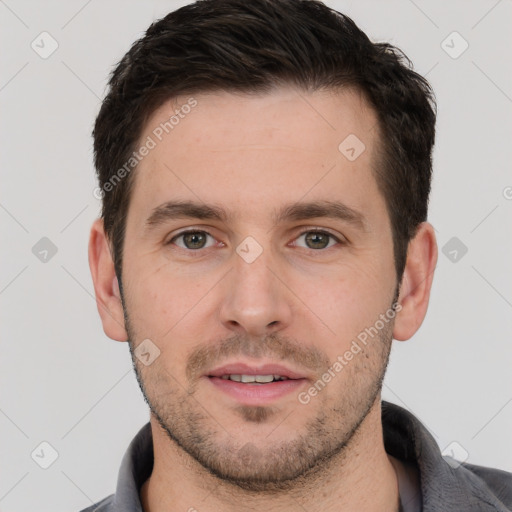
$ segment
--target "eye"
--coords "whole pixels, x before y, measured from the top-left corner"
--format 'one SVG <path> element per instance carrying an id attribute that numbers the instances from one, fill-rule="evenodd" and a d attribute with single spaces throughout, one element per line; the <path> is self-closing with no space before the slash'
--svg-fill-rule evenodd
<path id="1" fill-rule="evenodd" d="M 206 232 L 202 231 L 187 231 L 179 234 L 172 238 L 168 243 L 169 244 L 173 243 L 179 247 L 184 249 L 195 250 L 206 248 L 214 245 L 215 239 L 211 235 Z M 211 240 L 208 243 L 208 237 Z"/>
<path id="2" fill-rule="evenodd" d="M 335 244 L 341 241 L 336 237 L 330 233 L 324 231 L 314 230 L 303 232 L 298 238 L 297 238 L 293 245 L 297 245 L 297 240 L 303 240 L 306 248 L 315 250 L 324 249 L 328 248 Z"/>

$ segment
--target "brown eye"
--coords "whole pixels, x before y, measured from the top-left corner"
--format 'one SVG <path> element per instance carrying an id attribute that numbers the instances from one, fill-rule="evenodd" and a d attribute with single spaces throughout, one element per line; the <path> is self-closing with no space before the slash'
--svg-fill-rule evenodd
<path id="1" fill-rule="evenodd" d="M 321 231 L 308 231 L 301 234 L 296 240 L 305 240 L 299 245 L 306 248 L 318 250 L 325 249 L 334 245 L 339 241 L 335 236 L 330 233 Z"/>
<path id="2" fill-rule="evenodd" d="M 307 244 L 309 248 L 316 249 L 322 249 L 328 246 L 330 240 L 330 236 L 323 233 L 311 232 L 306 235 L 305 239 Z"/>
<path id="3" fill-rule="evenodd" d="M 208 237 L 210 237 L 213 242 L 213 237 L 207 233 L 203 231 L 189 231 L 180 234 L 173 238 L 169 243 L 174 243 L 178 246 L 185 249 L 195 250 L 202 249 L 211 245 L 211 243 L 208 245 Z"/>

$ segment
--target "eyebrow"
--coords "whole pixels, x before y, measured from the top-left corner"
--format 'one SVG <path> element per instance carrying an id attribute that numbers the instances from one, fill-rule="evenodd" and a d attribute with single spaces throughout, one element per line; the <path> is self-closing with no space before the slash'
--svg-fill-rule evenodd
<path id="1" fill-rule="evenodd" d="M 320 201 L 299 202 L 286 205 L 273 212 L 272 219 L 275 224 L 290 221 L 298 221 L 321 217 L 344 221 L 363 231 L 368 231 L 368 225 L 365 216 L 360 212 L 338 201 L 318 200 Z M 191 201 L 168 201 L 154 208 L 145 222 L 145 231 L 151 231 L 170 220 L 189 218 L 204 220 L 214 220 L 227 223 L 232 216 L 225 209 L 220 206 Z"/>

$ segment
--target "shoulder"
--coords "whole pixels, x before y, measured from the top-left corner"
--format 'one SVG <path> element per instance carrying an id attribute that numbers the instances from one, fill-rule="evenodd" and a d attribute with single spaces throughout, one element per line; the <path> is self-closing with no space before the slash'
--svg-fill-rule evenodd
<path id="1" fill-rule="evenodd" d="M 483 485 L 487 486 L 490 490 L 508 509 L 512 510 L 512 473 L 498 469 L 475 465 L 467 463 L 464 463 L 460 465 L 462 466 L 474 475 L 481 481 Z"/>
<path id="2" fill-rule="evenodd" d="M 114 494 L 111 495 L 96 503 L 87 508 L 80 511 L 81 512 L 110 512 L 113 510 Z"/>

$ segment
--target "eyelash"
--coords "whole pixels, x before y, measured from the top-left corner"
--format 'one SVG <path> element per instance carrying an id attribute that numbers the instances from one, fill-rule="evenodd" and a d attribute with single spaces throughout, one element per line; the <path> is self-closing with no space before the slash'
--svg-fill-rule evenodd
<path id="1" fill-rule="evenodd" d="M 341 240 L 336 236 L 328 231 L 319 229 L 307 229 L 299 234 L 294 240 L 296 240 L 306 234 L 311 233 L 316 233 L 326 235 L 332 239 L 338 244 L 344 245 L 348 242 Z M 215 237 L 206 231 L 202 230 L 194 229 L 188 229 L 190 230 L 183 231 L 171 238 L 165 245 L 171 245 L 179 238 L 191 233 L 201 233 L 211 237 L 215 239 Z M 192 253 L 198 253 L 205 249 L 209 249 L 210 247 L 203 248 L 197 249 L 190 249 L 178 246 L 178 248 L 186 251 Z M 318 253 L 334 247 L 334 245 L 321 249 L 317 249 L 305 248 L 306 250 Z"/>

